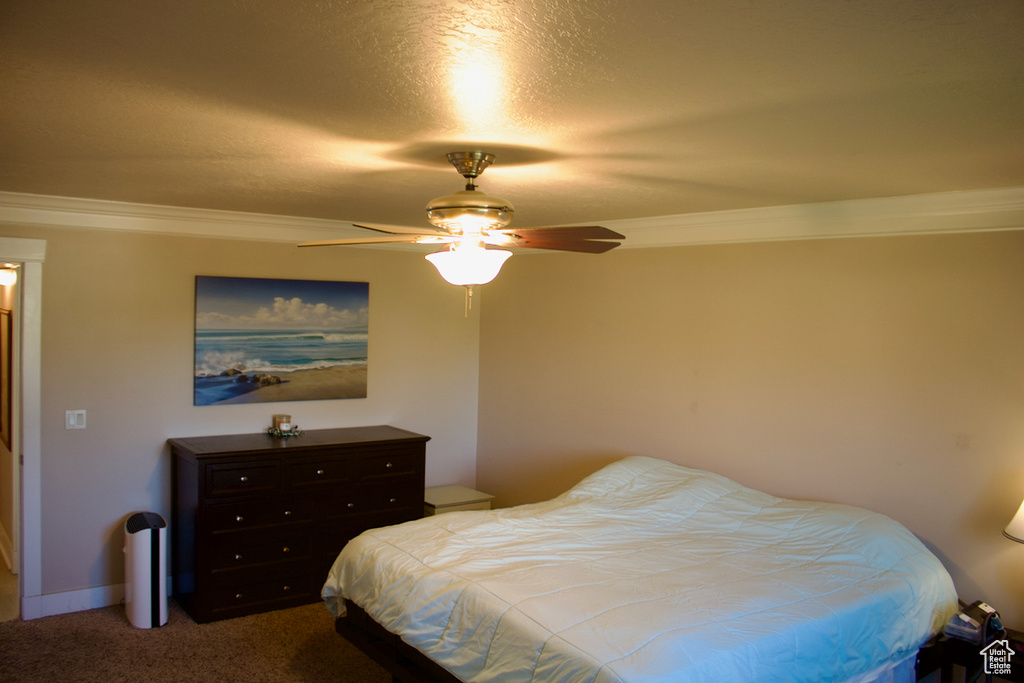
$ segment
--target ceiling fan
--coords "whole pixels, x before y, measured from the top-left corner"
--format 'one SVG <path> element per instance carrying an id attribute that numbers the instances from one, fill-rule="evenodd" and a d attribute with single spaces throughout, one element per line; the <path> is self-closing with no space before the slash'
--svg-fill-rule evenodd
<path id="1" fill-rule="evenodd" d="M 372 224 L 353 224 L 358 227 L 382 233 L 378 236 L 305 242 L 300 247 L 387 243 L 447 244 L 447 249 L 427 255 L 444 279 L 453 284 L 471 287 L 489 282 L 498 274 L 503 263 L 513 253 L 506 249 L 486 247 L 518 247 L 589 253 L 603 253 L 618 246 L 625 236 L 601 226 L 554 227 L 538 228 L 508 228 L 514 213 L 513 205 L 505 199 L 491 196 L 477 190 L 475 180 L 495 159 L 494 155 L 484 152 L 450 152 L 446 158 L 467 181 L 465 190 L 433 199 L 426 205 L 427 217 L 433 228 L 417 228 Z"/>

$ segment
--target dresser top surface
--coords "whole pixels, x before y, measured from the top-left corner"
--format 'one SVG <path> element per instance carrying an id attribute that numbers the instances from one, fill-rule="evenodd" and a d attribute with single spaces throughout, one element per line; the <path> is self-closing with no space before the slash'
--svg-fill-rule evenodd
<path id="1" fill-rule="evenodd" d="M 265 433 L 171 438 L 167 441 L 173 447 L 197 455 L 210 455 L 229 452 L 278 451 L 283 449 L 356 445 L 364 445 L 386 442 L 426 442 L 431 437 L 387 425 L 378 425 L 301 431 L 297 436 L 277 437 Z"/>

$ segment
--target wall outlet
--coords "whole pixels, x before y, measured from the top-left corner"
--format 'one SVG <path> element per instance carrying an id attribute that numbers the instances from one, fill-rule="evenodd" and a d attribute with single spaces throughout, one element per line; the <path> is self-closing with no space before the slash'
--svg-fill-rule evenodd
<path id="1" fill-rule="evenodd" d="M 86 429 L 86 410 L 68 410 L 65 414 L 65 429 Z"/>

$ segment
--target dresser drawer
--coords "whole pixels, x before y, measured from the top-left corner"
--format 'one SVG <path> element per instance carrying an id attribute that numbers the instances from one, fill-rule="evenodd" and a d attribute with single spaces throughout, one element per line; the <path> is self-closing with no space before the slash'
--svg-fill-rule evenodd
<path id="1" fill-rule="evenodd" d="M 215 589 L 210 593 L 212 612 L 218 618 L 231 616 L 230 612 L 244 613 L 251 612 L 251 607 L 263 603 L 270 609 L 288 604 L 299 604 L 315 601 L 318 590 L 308 571 L 304 571 L 301 576 L 285 577 L 239 586 Z"/>
<path id="2" fill-rule="evenodd" d="M 214 589 L 245 586 L 258 583 L 271 582 L 282 582 L 290 586 L 299 584 L 297 578 L 309 574 L 311 570 L 311 557 L 306 559 L 277 562 L 232 569 L 212 570 L 209 575 L 209 587 Z"/>
<path id="3" fill-rule="evenodd" d="M 296 560 L 306 560 L 312 556 L 312 534 L 308 531 L 277 535 L 269 539 L 263 534 L 242 533 L 230 535 L 222 539 L 213 550 L 211 554 L 212 567 L 213 571 L 234 570 Z"/>
<path id="4" fill-rule="evenodd" d="M 335 519 L 355 515 L 414 507 L 422 507 L 422 488 L 415 477 L 406 477 L 394 482 L 395 486 L 365 486 L 358 490 L 347 491 L 342 495 L 332 498 L 325 503 L 325 519 Z"/>
<path id="5" fill-rule="evenodd" d="M 308 524 L 313 518 L 313 504 L 307 499 L 276 499 L 237 503 L 215 504 L 207 506 L 204 511 L 208 524 L 208 530 L 214 534 L 281 525 Z"/>
<path id="6" fill-rule="evenodd" d="M 337 457 L 327 457 L 312 459 L 295 459 L 289 462 L 289 469 L 290 485 L 295 488 L 326 486 L 344 484 L 350 481 L 349 463 L 345 459 Z"/>
<path id="7" fill-rule="evenodd" d="M 381 512 L 422 505 L 423 492 L 410 478 L 410 485 L 390 487 L 386 489 L 366 491 L 362 497 L 363 511 Z"/>
<path id="8" fill-rule="evenodd" d="M 361 458 L 356 465 L 358 478 L 377 478 L 410 475 L 414 474 L 418 471 L 422 456 L 418 454 L 406 451 L 398 451 Z"/>
<path id="9" fill-rule="evenodd" d="M 280 463 L 276 461 L 252 463 L 210 464 L 205 467 L 207 496 L 221 497 L 251 494 L 269 494 L 278 490 L 280 479 Z"/>

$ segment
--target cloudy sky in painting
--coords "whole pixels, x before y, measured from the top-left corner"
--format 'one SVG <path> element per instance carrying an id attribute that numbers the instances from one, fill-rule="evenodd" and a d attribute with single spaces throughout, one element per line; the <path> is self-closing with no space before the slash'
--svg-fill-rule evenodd
<path id="1" fill-rule="evenodd" d="M 265 329 L 314 330 L 366 330 L 368 323 L 368 283 L 212 277 L 196 277 L 196 330 L 242 330 Z"/>

